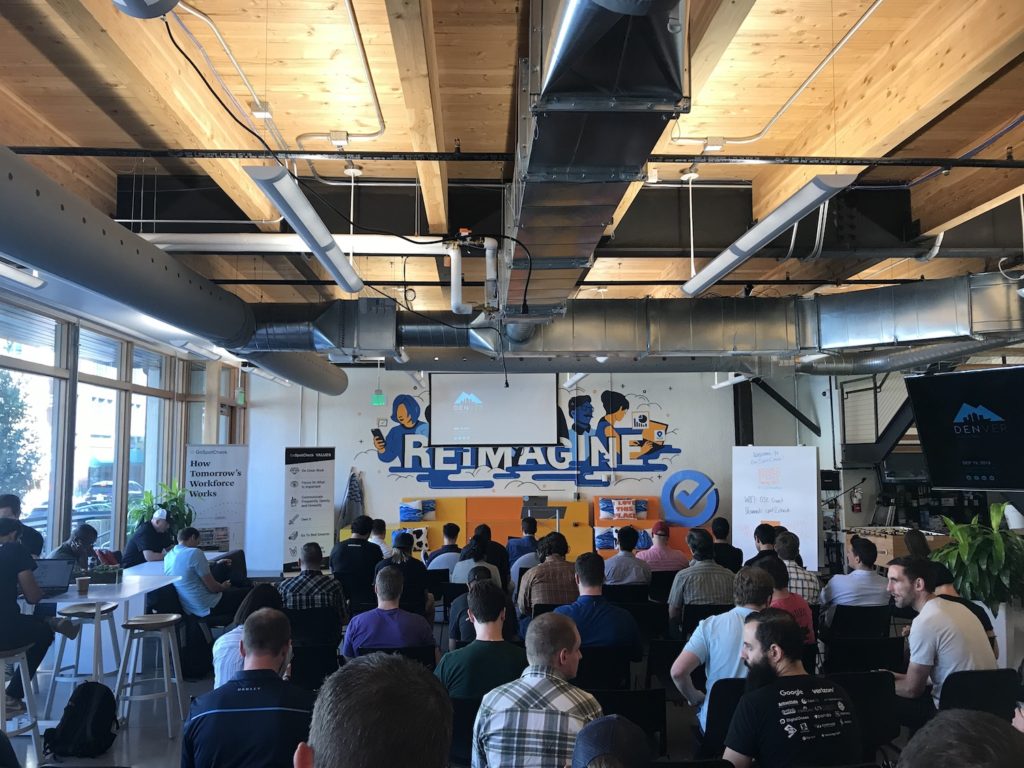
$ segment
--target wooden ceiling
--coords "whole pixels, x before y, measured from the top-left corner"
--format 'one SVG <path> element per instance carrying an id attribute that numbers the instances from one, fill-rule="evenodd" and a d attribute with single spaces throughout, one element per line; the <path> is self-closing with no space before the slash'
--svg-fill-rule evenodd
<path id="1" fill-rule="evenodd" d="M 886 0 L 764 138 L 752 144 L 728 145 L 725 153 L 767 155 L 956 156 L 968 151 L 1020 115 L 1024 68 L 1024 5 L 1020 0 Z M 4 0 L 0 20 L 0 142 L 12 144 L 119 147 L 257 148 L 258 144 L 226 115 L 172 45 L 162 20 L 140 21 L 119 13 L 110 0 Z M 527 0 L 353 0 L 387 129 L 378 140 L 350 145 L 355 150 L 451 150 L 458 141 L 464 151 L 505 152 L 513 150 L 516 60 L 525 53 Z M 694 0 L 690 3 L 693 107 L 674 129 L 682 137 L 734 137 L 757 133 L 872 2 L 865 0 Z M 213 18 L 260 97 L 270 103 L 276 124 L 290 147 L 302 132 L 368 132 L 376 129 L 373 105 L 343 0 L 194 0 L 194 7 Z M 235 161 L 209 160 L 191 162 L 33 158 L 34 163 L 102 210 L 112 213 L 117 173 L 207 173 L 253 219 L 273 219 L 276 213 Z M 956 170 L 913 188 L 913 210 L 925 233 L 935 234 L 1024 192 L 1024 173 Z M 734 276 L 740 279 L 796 277 L 943 276 L 984 268 L 979 260 L 939 259 L 929 264 L 877 262 L 808 264 L 755 258 Z M 375 162 L 365 164 L 366 178 L 419 178 L 431 231 L 447 230 L 446 182 L 450 179 L 501 179 L 509 173 L 502 164 Z M 834 169 L 703 164 L 700 178 L 752 182 L 755 217 L 767 212 L 814 174 Z M 213 277 L 296 279 L 323 271 L 285 258 L 195 256 L 186 261 Z M 682 280 L 689 276 L 688 262 L 601 259 L 586 279 L 595 285 L 616 280 Z M 210 29 L 193 15 L 177 12 L 240 104 L 252 101 Z M 368 279 L 438 280 L 430 259 L 362 258 L 359 268 Z M 339 289 L 240 286 L 231 289 L 252 301 L 308 301 L 344 295 Z M 580 296 L 679 296 L 675 287 L 613 289 L 600 294 L 588 285 Z M 906 182 L 922 174 L 920 169 L 866 172 L 866 182 Z M 980 156 L 999 157 L 1024 139 L 1024 127 L 1015 128 Z M 209 77 L 213 74 L 184 30 L 172 19 L 171 32 Z M 444 307 L 442 288 L 417 289 L 416 308 Z M 695 145 L 672 145 L 666 132 L 656 153 L 692 153 Z M 681 165 L 658 167 L 662 180 L 677 178 Z M 321 173 L 339 174 L 340 163 L 322 163 Z M 616 218 L 621 218 L 634 196 L 627 196 Z M 480 279 L 469 261 L 467 280 Z"/>

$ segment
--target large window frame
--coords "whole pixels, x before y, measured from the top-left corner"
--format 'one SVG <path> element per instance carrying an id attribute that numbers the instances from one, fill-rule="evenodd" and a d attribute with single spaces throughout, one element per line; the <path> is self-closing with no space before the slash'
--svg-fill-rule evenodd
<path id="1" fill-rule="evenodd" d="M 246 408 L 236 401 L 235 393 L 238 386 L 247 391 L 247 379 L 238 368 L 225 362 L 208 363 L 205 392 L 199 395 L 189 394 L 189 368 L 197 362 L 183 352 L 149 343 L 89 321 L 4 294 L 0 296 L 0 303 L 50 319 L 56 323 L 54 366 L 0 354 L 0 369 L 49 377 L 54 383 L 52 427 L 52 462 L 48 525 L 50 545 L 54 547 L 67 538 L 71 530 L 75 476 L 74 469 L 78 383 L 109 389 L 115 396 L 116 429 L 113 438 L 112 539 L 115 547 L 122 549 L 128 535 L 126 510 L 128 505 L 131 456 L 132 400 L 135 396 L 160 398 L 165 404 L 158 417 L 159 433 L 155 452 L 158 457 L 157 482 L 184 481 L 188 403 L 198 400 L 212 406 L 219 418 L 212 420 L 213 442 L 217 442 L 217 428 L 221 413 L 228 417 L 227 443 L 245 442 Z M 81 331 L 100 334 L 119 344 L 116 375 L 108 376 L 82 371 L 79 361 Z M 136 349 L 163 356 L 159 386 L 135 383 L 132 378 Z M 231 396 L 223 396 L 220 389 L 221 369 L 227 370 Z"/>

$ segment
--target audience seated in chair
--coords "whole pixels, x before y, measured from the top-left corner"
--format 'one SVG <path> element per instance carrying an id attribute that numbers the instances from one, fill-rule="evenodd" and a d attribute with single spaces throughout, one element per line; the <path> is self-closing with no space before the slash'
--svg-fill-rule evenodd
<path id="1" fill-rule="evenodd" d="M 507 548 L 498 542 L 493 540 L 491 528 L 486 524 L 480 524 L 475 527 L 473 535 L 486 543 L 486 561 L 497 568 L 500 576 L 500 584 L 504 590 L 509 591 L 510 575 L 510 560 Z"/>
<path id="2" fill-rule="evenodd" d="M 659 520 L 651 527 L 652 546 L 645 550 L 638 551 L 635 556 L 647 565 L 652 573 L 663 572 L 674 572 L 684 569 L 689 565 L 689 561 L 685 554 L 669 545 L 670 528 L 667 522 Z"/>
<path id="3" fill-rule="evenodd" d="M 890 562 L 888 569 L 888 589 L 899 609 L 913 608 L 919 613 L 911 625 L 908 642 L 910 653 L 907 674 L 896 674 L 897 715 L 901 723 L 913 730 L 919 728 L 933 716 L 939 703 L 943 683 L 948 675 L 957 671 L 995 669 L 995 659 L 981 624 L 967 608 L 956 603 L 935 598 L 936 572 L 931 561 L 913 557 L 901 557 Z M 932 687 L 930 696 L 926 687 L 930 679 Z"/>
<path id="4" fill-rule="evenodd" d="M 136 566 L 146 562 L 162 561 L 166 554 L 175 544 L 174 538 L 169 529 L 170 524 L 166 510 L 158 508 L 153 514 L 151 519 L 142 521 L 128 540 L 122 558 L 122 567 L 127 568 Z"/>
<path id="5" fill-rule="evenodd" d="M 717 564 L 714 560 L 713 540 L 710 534 L 703 529 L 695 528 L 690 530 L 687 536 L 687 543 L 691 550 L 693 559 L 689 567 L 677 573 L 673 582 L 668 602 L 670 625 L 678 628 L 684 605 L 705 604 L 731 604 L 733 597 L 733 583 L 735 574 L 729 569 Z"/>
<path id="6" fill-rule="evenodd" d="M 639 539 L 639 534 L 636 529 L 631 526 L 619 527 L 617 538 L 618 553 L 607 560 L 605 572 L 605 582 L 610 585 L 631 584 L 649 584 L 651 579 L 651 568 L 642 560 L 638 559 L 634 553 Z"/>
<path id="7" fill-rule="evenodd" d="M 571 763 L 571 768 L 608 768 L 612 766 L 624 768 L 646 768 L 653 758 L 647 736 L 639 726 L 623 716 L 614 714 L 600 717 L 584 726 L 577 735 Z"/>
<path id="8" fill-rule="evenodd" d="M 520 647 L 507 642 L 503 636 L 503 627 L 506 623 L 507 596 L 497 583 L 486 576 L 471 582 L 468 597 L 468 617 L 474 629 L 473 640 L 468 646 L 445 654 L 434 671 L 452 698 L 481 698 L 492 689 L 518 678 L 527 664 L 526 652 Z M 480 569 L 486 575 L 486 569 Z"/>
<path id="9" fill-rule="evenodd" d="M 519 679 L 498 687 L 484 697 L 474 727 L 472 768 L 517 768 L 529 766 L 563 766 L 571 761 L 577 733 L 588 723 L 602 715 L 600 706 L 592 695 L 568 683 L 576 674 L 580 658 L 580 636 L 570 618 L 549 612 L 531 621 L 526 637 L 526 649 L 529 665 Z"/>
<path id="10" fill-rule="evenodd" d="M 801 597 L 811 606 L 812 610 L 816 610 L 820 599 L 821 585 L 818 575 L 806 569 L 800 564 L 801 560 L 799 550 L 800 542 L 797 535 L 788 531 L 777 534 L 775 546 L 777 555 L 786 566 L 789 576 L 789 591 Z"/>
<path id="11" fill-rule="evenodd" d="M 736 574 L 743 565 L 743 553 L 738 547 L 732 546 L 729 542 L 729 538 L 731 527 L 728 520 L 723 517 L 717 517 L 712 520 L 711 529 L 714 541 L 714 559 L 716 563 L 730 570 Z"/>
<path id="12" fill-rule="evenodd" d="M 460 531 L 460 526 L 454 523 L 446 523 L 442 528 L 443 546 L 428 555 L 426 561 L 428 570 L 446 569 L 449 573 L 449 579 L 451 572 L 460 558 L 461 549 L 457 542 Z"/>
<path id="13" fill-rule="evenodd" d="M 388 544 L 386 540 L 387 530 L 387 525 L 385 520 L 377 518 L 372 520 L 370 534 L 368 540 L 370 543 L 378 547 L 381 551 L 382 559 L 386 560 L 391 557 L 393 551 L 392 546 Z"/>
<path id="14" fill-rule="evenodd" d="M 340 628 L 347 618 L 343 591 L 337 580 L 330 576 L 322 573 L 323 561 L 323 551 L 317 542 L 308 542 L 301 548 L 300 572 L 296 575 L 280 582 L 277 587 L 286 609 L 293 611 L 299 611 L 313 609 L 330 609 L 336 614 L 336 628 L 340 637 Z"/>
<path id="15" fill-rule="evenodd" d="M 380 572 L 384 567 L 393 567 L 401 572 L 403 579 L 403 588 L 401 606 L 404 610 L 422 615 L 431 623 L 434 619 L 434 599 L 427 586 L 426 566 L 412 555 L 414 543 L 413 535 L 405 531 L 397 535 L 390 555 L 375 566 L 375 574 Z"/>
<path id="16" fill-rule="evenodd" d="M 240 652 L 244 658 L 244 668 L 222 686 L 196 699 L 183 730 L 181 765 L 190 768 L 273 768 L 287 764 L 299 744 L 307 738 L 314 704 L 314 694 L 281 679 L 287 672 L 291 653 L 290 630 L 287 618 L 281 611 L 263 607 L 245 620 Z"/>
<path id="17" fill-rule="evenodd" d="M 567 616 L 573 620 L 581 637 L 583 647 L 617 647 L 628 653 L 631 661 L 640 661 L 643 657 L 643 640 L 637 622 L 628 611 L 609 602 L 602 595 L 607 565 L 601 556 L 592 552 L 580 554 L 575 563 L 575 578 L 580 595 L 574 603 L 556 608 L 554 612 Z"/>
<path id="18" fill-rule="evenodd" d="M 764 570 L 773 578 L 775 586 L 771 603 L 771 607 L 787 611 L 793 616 L 804 631 L 804 645 L 813 645 L 817 640 L 814 629 L 814 620 L 812 611 L 806 600 L 789 590 L 789 572 L 784 562 L 778 557 L 760 559 L 755 566 Z"/>
<path id="19" fill-rule="evenodd" d="M 376 565 L 383 559 L 380 548 L 368 539 L 372 529 L 373 520 L 365 515 L 360 515 L 351 522 L 351 538 L 338 542 L 334 547 L 330 556 L 330 566 L 332 574 L 340 582 L 349 604 L 350 615 L 373 606 L 376 602 L 373 592 L 373 584 Z"/>
<path id="20" fill-rule="evenodd" d="M 990 768 L 1018 768 L 1024 755 L 1024 735 L 1005 721 L 989 713 L 966 710 L 948 710 L 938 714 L 918 731 L 902 750 L 897 768 Z"/>
<path id="21" fill-rule="evenodd" d="M 698 707 L 698 718 L 702 731 L 706 727 L 707 717 L 706 694 L 693 685 L 691 675 L 701 664 L 705 668 L 707 692 L 719 679 L 745 677 L 747 668 L 741 658 L 745 618 L 752 613 L 764 610 L 770 603 L 775 584 L 768 573 L 758 568 L 742 568 L 734 579 L 734 608 L 726 613 L 703 619 L 673 664 L 671 671 L 672 680 L 685 699 L 693 706 Z"/>
<path id="22" fill-rule="evenodd" d="M 837 684 L 824 678 L 807 675 L 801 662 L 804 643 L 803 630 L 789 613 L 778 609 L 769 608 L 746 616 L 744 625 L 742 658 L 748 669 L 747 683 L 748 691 L 740 700 L 726 736 L 724 758 L 738 768 L 749 768 L 756 759 L 759 768 L 783 768 L 794 765 L 830 766 L 847 764 L 861 752 L 861 737 L 849 697 Z"/>
<path id="23" fill-rule="evenodd" d="M 831 625 L 836 606 L 888 606 L 890 597 L 888 592 L 886 579 L 875 571 L 877 548 L 875 544 L 869 540 L 858 536 L 852 536 L 846 548 L 846 559 L 850 569 L 850 573 L 833 576 L 821 591 L 820 604 L 824 612 L 825 625 Z"/>
<path id="24" fill-rule="evenodd" d="M 82 523 L 73 530 L 71 536 L 59 547 L 51 552 L 49 556 L 50 559 L 67 559 L 75 562 L 75 570 L 79 572 L 84 571 L 88 566 L 89 558 L 97 556 L 94 547 L 98 537 L 98 533 L 95 528 L 87 523 Z"/>
<path id="25" fill-rule="evenodd" d="M 468 540 L 460 555 L 459 560 L 452 569 L 450 579 L 454 583 L 468 583 L 469 572 L 473 569 L 479 567 L 486 568 L 490 573 L 492 579 L 498 584 L 502 584 L 500 571 L 497 567 L 486 560 L 488 540 L 483 537 L 475 535 Z"/>
<path id="26" fill-rule="evenodd" d="M 308 740 L 296 748 L 293 763 L 294 768 L 444 768 L 448 765 L 449 749 L 452 738 L 452 705 L 442 685 L 420 664 L 398 655 L 373 654 L 352 660 L 326 680 L 316 700 Z M 394 732 L 389 736 L 388 723 Z"/>
<path id="27" fill-rule="evenodd" d="M 186 527 L 179 531 L 177 536 L 178 544 L 166 554 L 163 560 L 164 574 L 179 577 L 174 585 L 185 611 L 200 618 L 209 617 L 211 621 L 230 621 L 250 589 L 233 587 L 229 579 L 218 583 L 211 573 L 210 565 L 203 551 L 199 549 L 200 533 L 195 527 Z"/>
<path id="28" fill-rule="evenodd" d="M 475 625 L 470 615 L 469 606 L 469 592 L 458 595 L 451 603 L 449 614 L 449 650 L 453 650 L 476 639 Z M 502 592 L 504 599 L 505 610 L 500 630 L 504 640 L 511 641 L 519 638 L 518 623 L 516 618 L 514 605 L 506 593 Z M 492 577 L 492 572 L 483 564 L 472 569 L 469 573 L 469 587 L 478 582 L 487 581 L 497 586 L 500 582 Z"/>
<path id="29" fill-rule="evenodd" d="M 954 586 L 954 577 L 947 567 L 937 562 L 931 561 L 936 571 L 936 580 L 935 593 L 938 598 L 959 604 L 971 611 L 982 625 L 993 651 L 993 655 L 998 659 L 998 641 L 992 624 L 987 612 L 979 604 L 962 597 Z"/>
<path id="30" fill-rule="evenodd" d="M 775 526 L 766 523 L 762 523 L 755 527 L 753 534 L 753 539 L 757 552 L 753 557 L 744 562 L 744 566 L 751 566 L 756 564 L 761 560 L 767 557 L 777 557 L 775 550 L 775 539 L 778 532 Z"/>
<path id="31" fill-rule="evenodd" d="M 558 532 L 552 532 L 543 537 L 538 544 L 537 555 L 540 561 L 538 565 L 530 569 L 523 578 L 517 600 L 517 606 L 520 617 L 520 634 L 525 637 L 526 629 L 533 614 L 535 605 L 565 605 L 573 602 L 579 596 L 573 564 L 566 560 L 569 550 L 568 543 L 564 535 Z"/>
<path id="32" fill-rule="evenodd" d="M 259 609 L 267 608 L 282 611 L 284 607 L 280 594 L 274 584 L 262 583 L 256 585 L 245 597 L 239 607 L 228 630 L 213 643 L 214 689 L 218 688 L 229 681 L 243 669 L 244 660 L 240 646 L 243 639 L 245 620 Z"/>
<path id="33" fill-rule="evenodd" d="M 422 615 L 408 612 L 399 608 L 403 587 L 403 577 L 400 570 L 392 566 L 387 566 L 377 572 L 374 587 L 378 604 L 378 608 L 355 615 L 347 626 L 342 654 L 348 659 L 354 659 L 362 649 L 383 648 L 398 648 L 412 646 L 427 646 L 435 644 L 432 627 Z M 440 660 L 440 651 L 435 647 L 435 660 Z"/>
<path id="34" fill-rule="evenodd" d="M 536 518 L 530 516 L 521 518 L 521 524 L 522 536 L 509 541 L 507 548 L 508 556 L 510 563 L 513 563 L 525 554 L 536 551 L 538 544 L 536 537 L 537 527 L 537 522 Z"/>

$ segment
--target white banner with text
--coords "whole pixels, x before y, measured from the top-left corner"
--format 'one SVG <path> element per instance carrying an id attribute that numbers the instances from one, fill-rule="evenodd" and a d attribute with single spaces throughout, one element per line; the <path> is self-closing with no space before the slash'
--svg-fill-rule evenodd
<path id="1" fill-rule="evenodd" d="M 201 546 L 224 551 L 244 548 L 245 540 L 246 485 L 248 458 L 248 445 L 187 445 L 185 487 L 188 492 L 186 500 L 196 510 L 193 526 L 201 531 Z"/>

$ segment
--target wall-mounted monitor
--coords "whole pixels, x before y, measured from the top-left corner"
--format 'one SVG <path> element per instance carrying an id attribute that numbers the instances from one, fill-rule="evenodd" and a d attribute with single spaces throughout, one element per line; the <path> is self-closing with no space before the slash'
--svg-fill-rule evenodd
<path id="1" fill-rule="evenodd" d="M 932 487 L 943 489 L 982 490 L 1024 490 L 1024 374 L 1024 373 L 1024 366 L 973 371 L 905 377 L 915 416 L 916 424 Z"/>
<path id="2" fill-rule="evenodd" d="M 543 446 L 556 444 L 558 440 L 557 415 L 557 397 L 558 383 L 556 374 L 516 374 L 508 376 L 508 388 L 503 374 L 435 373 L 430 376 L 430 445 L 435 446 Z"/>

